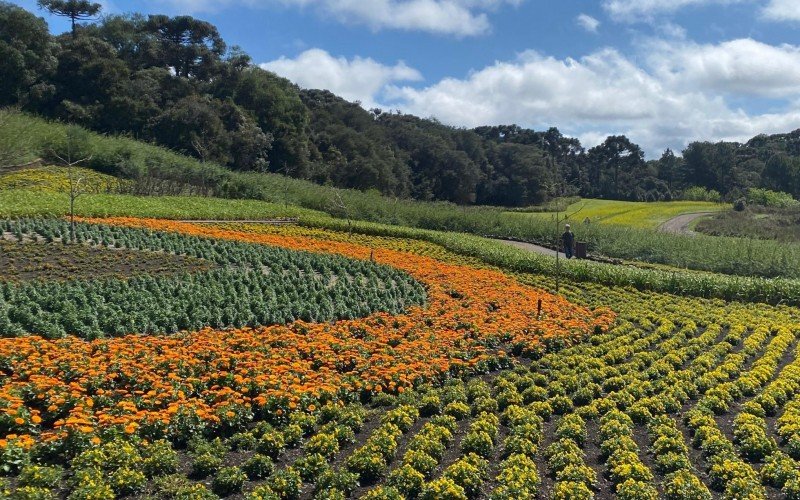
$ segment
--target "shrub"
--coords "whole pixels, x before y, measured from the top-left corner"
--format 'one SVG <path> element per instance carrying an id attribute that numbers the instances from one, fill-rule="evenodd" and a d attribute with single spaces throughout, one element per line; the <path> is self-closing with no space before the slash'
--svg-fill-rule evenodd
<path id="1" fill-rule="evenodd" d="M 29 486 L 19 486 L 12 494 L 9 489 L 6 493 L 5 488 L 0 488 L 0 494 L 2 494 L 1 498 L 13 500 L 55 500 L 56 497 L 50 489 L 45 487 Z"/>
<path id="2" fill-rule="evenodd" d="M 503 454 L 505 457 L 516 454 L 522 454 L 527 456 L 534 457 L 538 450 L 538 444 L 526 437 L 526 433 L 523 432 L 519 433 L 513 433 L 506 438 L 503 445 Z"/>
<path id="3" fill-rule="evenodd" d="M 307 453 L 315 454 L 319 454 L 329 459 L 339 452 L 339 442 L 335 435 L 324 433 L 319 433 L 310 438 L 306 444 L 305 449 Z"/>
<path id="4" fill-rule="evenodd" d="M 333 434 L 336 438 L 340 445 L 351 444 L 356 443 L 356 437 L 355 433 L 351 427 L 344 425 L 338 425 L 333 428 Z"/>
<path id="5" fill-rule="evenodd" d="M 387 462 L 395 455 L 397 447 L 397 441 L 402 435 L 402 431 L 393 424 L 389 423 L 383 425 L 377 429 L 369 439 L 367 445 L 382 455 Z"/>
<path id="6" fill-rule="evenodd" d="M 458 428 L 458 424 L 456 418 L 450 415 L 439 415 L 434 417 L 433 417 L 429 423 L 433 425 L 438 427 L 442 427 L 448 430 L 451 434 L 456 432 Z"/>
<path id="7" fill-rule="evenodd" d="M 299 458 L 294 462 L 293 466 L 300 474 L 304 481 L 313 483 L 322 472 L 329 468 L 327 461 L 322 455 L 316 453 L 306 455 Z"/>
<path id="8" fill-rule="evenodd" d="M 551 500 L 593 500 L 594 495 L 590 489 L 582 482 L 559 482 L 555 484 L 551 498 Z"/>
<path id="9" fill-rule="evenodd" d="M 246 495 L 246 500 L 280 500 L 281 497 L 270 489 L 269 486 L 262 485 L 254 488 L 251 492 Z"/>
<path id="10" fill-rule="evenodd" d="M 711 500 L 712 496 L 707 487 L 688 469 L 684 469 L 668 475 L 664 483 L 664 495 L 667 500 Z"/>
<path id="11" fill-rule="evenodd" d="M 594 471 L 591 467 L 585 465 L 569 464 L 556 473 L 556 481 L 563 482 L 582 482 L 590 487 L 594 486 L 596 479 L 596 475 Z"/>
<path id="12" fill-rule="evenodd" d="M 464 438 L 461 443 L 461 450 L 465 453 L 473 453 L 486 458 L 491 457 L 493 451 L 494 445 L 492 437 L 484 431 L 479 431 L 477 432 L 469 432 Z"/>
<path id="13" fill-rule="evenodd" d="M 383 416 L 381 420 L 383 424 L 392 424 L 396 426 L 404 433 L 409 431 L 419 417 L 419 411 L 415 407 L 408 405 L 403 405 L 393 410 L 386 412 Z"/>
<path id="14" fill-rule="evenodd" d="M 693 186 L 685 189 L 680 198 L 686 201 L 697 201 L 720 202 L 721 196 L 719 192 L 715 190 L 709 190 L 706 188 L 698 186 Z"/>
<path id="15" fill-rule="evenodd" d="M 791 194 L 783 192 L 778 192 L 766 189 L 758 188 L 749 188 L 746 197 L 747 202 L 754 205 L 758 205 L 766 207 L 785 208 L 789 208 L 797 206 L 800 202 L 794 199 Z"/>
<path id="16" fill-rule="evenodd" d="M 142 469 L 146 476 L 151 478 L 171 474 L 176 472 L 178 468 L 178 455 L 167 441 L 162 440 L 151 443 L 143 449 L 143 456 Z"/>
<path id="17" fill-rule="evenodd" d="M 109 482 L 115 493 L 122 496 L 137 493 L 144 489 L 147 483 L 147 479 L 144 473 L 140 471 L 131 469 L 127 467 L 121 467 L 116 470 L 110 475 Z"/>
<path id="18" fill-rule="evenodd" d="M 764 460 L 764 464 L 761 470 L 762 483 L 777 488 L 782 488 L 788 480 L 796 476 L 795 463 L 792 459 L 782 452 L 778 451 L 769 456 Z"/>
<path id="19" fill-rule="evenodd" d="M 271 458 L 262 454 L 256 453 L 242 464 L 242 469 L 250 480 L 255 480 L 264 479 L 270 476 L 274 471 L 275 467 Z"/>
<path id="20" fill-rule="evenodd" d="M 342 491 L 335 489 L 326 489 L 321 491 L 314 495 L 314 500 L 346 500 L 347 496 Z"/>
<path id="21" fill-rule="evenodd" d="M 442 405 L 441 398 L 435 394 L 429 393 L 424 396 L 420 402 L 419 411 L 421 416 L 425 417 L 429 417 L 434 415 L 438 415 L 441 411 Z"/>
<path id="22" fill-rule="evenodd" d="M 784 486 L 781 491 L 785 495 L 787 499 L 794 500 L 800 500 L 800 478 L 796 475 L 788 480 Z"/>
<path id="23" fill-rule="evenodd" d="M 434 458 L 438 462 L 443 456 L 446 450 L 446 445 L 441 441 L 434 437 L 423 434 L 419 434 L 413 438 L 409 444 L 409 450 L 422 452 Z"/>
<path id="24" fill-rule="evenodd" d="M 468 497 L 474 497 L 479 493 L 485 477 L 486 472 L 479 466 L 474 465 L 469 459 L 464 458 L 455 462 L 444 471 L 443 478 L 451 479 L 456 484 L 462 487 Z"/>
<path id="25" fill-rule="evenodd" d="M 192 468 L 191 473 L 193 477 L 200 478 L 204 478 L 218 471 L 222 466 L 223 462 L 221 458 L 207 453 L 195 457 L 192 463 Z"/>
<path id="26" fill-rule="evenodd" d="M 82 485 L 73 490 L 68 497 L 68 500 L 114 500 L 116 496 L 111 486 L 107 483 L 103 481 L 92 481 Z"/>
<path id="27" fill-rule="evenodd" d="M 500 471 L 497 477 L 498 487 L 491 493 L 491 500 L 499 500 L 529 498 L 536 498 L 540 483 L 540 479 L 537 472 L 536 463 L 530 458 L 523 455 L 512 455 L 500 464 Z"/>
<path id="28" fill-rule="evenodd" d="M 279 432 L 274 430 L 264 433 L 260 439 L 257 446 L 257 451 L 276 460 L 283 451 L 285 447 L 285 441 L 283 435 Z"/>
<path id="29" fill-rule="evenodd" d="M 470 407 L 466 404 L 461 402 L 451 402 L 445 406 L 444 413 L 446 415 L 454 417 L 457 420 L 462 420 L 469 417 L 471 413 Z"/>
<path id="30" fill-rule="evenodd" d="M 674 452 L 670 451 L 662 454 L 656 455 L 654 459 L 655 464 L 655 468 L 657 472 L 664 475 L 681 470 L 691 468 L 691 464 L 686 454 L 682 452 Z"/>
<path id="31" fill-rule="evenodd" d="M 233 434 L 228 441 L 231 450 L 236 451 L 248 451 L 256 448 L 258 441 L 252 433 L 248 432 L 242 432 Z"/>
<path id="32" fill-rule="evenodd" d="M 392 487 L 408 498 L 414 498 L 420 493 L 425 480 L 424 474 L 410 464 L 405 464 L 391 472 L 387 479 L 387 485 Z"/>
<path id="33" fill-rule="evenodd" d="M 632 479 L 628 479 L 623 483 L 618 486 L 617 493 L 617 498 L 621 500 L 658 500 L 658 491 L 652 486 L 645 482 L 636 481 Z"/>
<path id="34" fill-rule="evenodd" d="M 299 445 L 303 438 L 305 434 L 305 432 L 301 426 L 297 424 L 289 424 L 283 431 L 283 436 L 286 447 L 295 447 Z"/>
<path id="35" fill-rule="evenodd" d="M 420 500 L 469 500 L 463 488 L 450 479 L 445 478 L 441 478 L 425 484 L 423 487 L 419 497 Z"/>
<path id="36" fill-rule="evenodd" d="M 381 453 L 372 448 L 365 446 L 355 451 L 347 458 L 346 463 L 348 469 L 353 472 L 359 475 L 362 481 L 369 482 L 376 480 L 385 473 L 388 467 L 386 460 Z"/>
<path id="37" fill-rule="evenodd" d="M 551 407 L 554 414 L 561 415 L 565 415 L 573 410 L 573 401 L 569 397 L 561 395 L 557 395 L 550 398 L 549 403 Z"/>
<path id="38" fill-rule="evenodd" d="M 403 458 L 403 464 L 412 467 L 412 468 L 425 476 L 430 476 L 436 468 L 438 464 L 438 460 L 424 451 L 416 449 L 410 449 L 405 454 Z"/>
<path id="39" fill-rule="evenodd" d="M 219 470 L 212 481 L 212 488 L 213 492 L 223 497 L 240 492 L 248 476 L 238 467 L 232 466 L 230 467 L 224 467 Z"/>
<path id="40" fill-rule="evenodd" d="M 29 465 L 22 468 L 18 478 L 18 482 L 20 486 L 26 486 L 42 488 L 56 488 L 60 483 L 63 473 L 63 469 L 59 467 L 53 467 Z"/>
<path id="41" fill-rule="evenodd" d="M 281 498 L 290 500 L 298 498 L 300 494 L 303 482 L 299 472 L 292 467 L 288 467 L 273 474 L 267 481 L 267 485 L 269 489 Z"/>
<path id="42" fill-rule="evenodd" d="M 404 500 L 406 497 L 400 493 L 397 489 L 390 487 L 384 487 L 382 486 L 369 491 L 360 498 L 367 500 Z"/>
<path id="43" fill-rule="evenodd" d="M 586 430 L 585 423 L 579 415 L 575 414 L 571 414 L 563 417 L 557 425 L 556 434 L 557 439 L 571 439 L 577 444 L 582 447 L 586 437 Z"/>
<path id="44" fill-rule="evenodd" d="M 289 422 L 290 426 L 292 425 L 296 425 L 300 427 L 305 435 L 307 435 L 313 431 L 317 424 L 319 420 L 317 416 L 307 413 L 297 412 L 290 415 Z"/>
<path id="45" fill-rule="evenodd" d="M 315 492 L 321 492 L 327 490 L 337 490 L 342 492 L 348 496 L 358 485 L 358 475 L 345 470 L 336 470 L 328 469 L 322 473 L 315 483 Z"/>

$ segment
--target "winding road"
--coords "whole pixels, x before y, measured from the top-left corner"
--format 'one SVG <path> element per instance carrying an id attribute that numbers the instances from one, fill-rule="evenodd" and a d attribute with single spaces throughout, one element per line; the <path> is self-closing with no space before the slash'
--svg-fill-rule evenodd
<path id="1" fill-rule="evenodd" d="M 695 213 L 684 214 L 673 218 L 665 222 L 658 227 L 659 231 L 673 234 L 692 235 L 698 234 L 690 228 L 691 223 L 698 219 L 709 215 L 713 215 L 716 212 L 701 212 Z"/>

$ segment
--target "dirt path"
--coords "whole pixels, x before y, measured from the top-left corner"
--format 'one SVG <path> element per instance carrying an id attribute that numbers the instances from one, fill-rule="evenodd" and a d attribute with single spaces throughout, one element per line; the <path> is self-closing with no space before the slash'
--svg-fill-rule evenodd
<path id="1" fill-rule="evenodd" d="M 700 212 L 698 213 L 692 213 L 680 215 L 669 220 L 660 225 L 658 229 L 663 232 L 675 234 L 690 235 L 695 235 L 696 233 L 689 227 L 691 223 L 698 219 L 709 215 L 713 215 L 716 212 Z"/>

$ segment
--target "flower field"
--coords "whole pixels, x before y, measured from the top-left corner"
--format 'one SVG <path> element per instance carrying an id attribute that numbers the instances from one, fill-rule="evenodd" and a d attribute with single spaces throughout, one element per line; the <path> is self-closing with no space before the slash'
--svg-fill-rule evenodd
<path id="1" fill-rule="evenodd" d="M 502 271 L 422 241 L 341 233 L 321 229 L 237 224 L 204 225 L 141 219 L 82 220 L 81 231 L 142 251 L 159 243 L 170 254 L 201 259 L 225 270 L 267 252 L 288 252 L 280 265 L 296 274 L 295 259 L 334 258 L 366 273 L 382 273 L 383 280 L 351 281 L 351 288 L 384 288 L 398 309 L 368 307 L 349 317 L 305 321 L 296 317 L 224 328 L 212 325 L 171 334 L 143 335 L 134 328 L 109 338 L 88 339 L 67 333 L 51 340 L 35 335 L 0 340 L 0 498 L 215 498 L 231 496 L 253 499 L 307 498 L 432 499 L 621 498 L 625 499 L 800 498 L 800 317 L 796 308 L 681 297 L 584 283 L 564 286 L 561 295 L 550 294 L 550 278 Z M 30 222 L 27 234 L 45 234 L 50 223 Z M 424 286 L 422 302 L 413 284 Z"/>

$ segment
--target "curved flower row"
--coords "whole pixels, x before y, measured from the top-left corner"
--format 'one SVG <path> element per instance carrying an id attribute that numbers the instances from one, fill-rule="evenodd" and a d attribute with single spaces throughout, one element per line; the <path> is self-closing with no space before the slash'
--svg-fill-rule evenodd
<path id="1" fill-rule="evenodd" d="M 191 224 L 155 220 L 113 219 L 87 222 L 140 227 L 158 231 L 174 231 L 203 237 L 244 241 L 315 252 L 334 253 L 353 258 L 374 260 L 406 271 L 427 286 L 429 302 L 425 308 L 415 307 L 400 315 L 374 314 L 364 319 L 325 324 L 296 323 L 262 328 L 218 331 L 209 329 L 167 337 L 131 336 L 87 342 L 72 337 L 51 342 L 35 336 L 0 341 L 0 409 L 0 443 L 26 445 L 39 441 L 61 444 L 98 440 L 98 434 L 140 433 L 148 437 L 181 439 L 206 429 L 237 429 L 253 418 L 279 419 L 293 410 L 315 411 L 315 406 L 335 397 L 351 398 L 384 391 L 400 392 L 420 381 L 480 367 L 504 355 L 497 347 L 510 344 L 521 352 L 535 354 L 550 344 L 567 344 L 612 324 L 615 315 L 607 310 L 592 311 L 545 292 L 532 289 L 499 272 L 449 264 L 421 256 L 341 242 L 243 232 Z"/>

